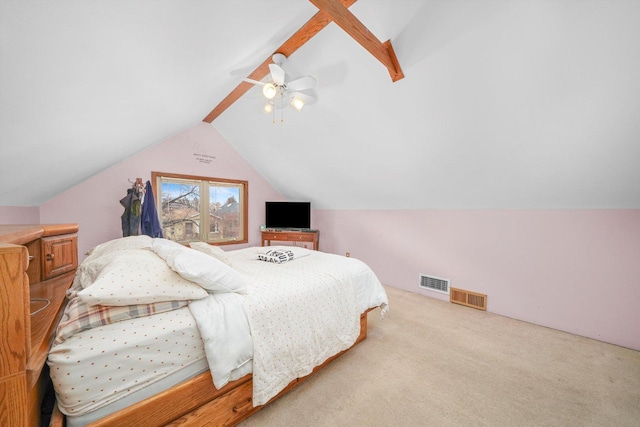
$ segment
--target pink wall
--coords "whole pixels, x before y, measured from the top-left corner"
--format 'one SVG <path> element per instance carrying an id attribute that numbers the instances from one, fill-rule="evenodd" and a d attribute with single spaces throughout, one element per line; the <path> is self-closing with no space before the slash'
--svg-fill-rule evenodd
<path id="1" fill-rule="evenodd" d="M 79 224 L 79 249 L 80 259 L 84 259 L 85 252 L 97 244 L 122 236 L 120 217 L 124 211 L 119 201 L 131 186 L 130 180 L 140 177 L 145 182 L 151 179 L 151 172 L 156 171 L 245 180 L 249 181 L 249 245 L 261 245 L 260 225 L 264 223 L 264 200 L 279 200 L 283 197 L 270 186 L 224 139 L 213 126 L 203 122 L 199 122 L 186 130 L 123 161 L 66 191 L 40 207 L 40 222 L 45 223 L 71 222 Z M 228 249 L 236 249 L 247 245 L 228 245 Z"/>
<path id="2" fill-rule="evenodd" d="M 313 227 L 320 229 L 320 250 L 341 254 L 347 252 L 369 264 L 384 284 L 441 299 L 443 294 L 418 289 L 420 273 L 451 279 L 451 286 L 488 294 L 488 311 L 533 323 L 640 350 L 640 312 L 637 308 L 640 290 L 640 210 L 316 210 L 312 213 Z M 79 249 L 81 255 L 96 244 L 121 236 L 120 219 L 123 210 L 119 203 L 134 178 L 150 179 L 151 170 L 249 180 L 249 245 L 261 245 L 259 227 L 264 221 L 264 201 L 282 198 L 209 124 L 198 124 L 100 173 L 42 205 L 38 214 L 36 208 L 0 208 L 1 217 L 26 222 L 41 222 L 45 223 L 76 222 L 80 224 Z M 235 249 L 247 245 L 233 245 L 227 249 Z"/>
<path id="3" fill-rule="evenodd" d="M 36 224 L 40 222 L 40 212 L 38 207 L 22 207 L 0 206 L 0 224 Z"/>
<path id="4" fill-rule="evenodd" d="M 420 273 L 451 279 L 451 286 L 487 294 L 487 311 L 639 350 L 640 348 L 640 210 L 316 210 L 314 214 L 314 227 L 320 228 L 320 248 L 324 251 L 342 254 L 348 252 L 369 264 L 384 284 L 441 299 L 449 299 L 446 295 L 418 288 Z"/>

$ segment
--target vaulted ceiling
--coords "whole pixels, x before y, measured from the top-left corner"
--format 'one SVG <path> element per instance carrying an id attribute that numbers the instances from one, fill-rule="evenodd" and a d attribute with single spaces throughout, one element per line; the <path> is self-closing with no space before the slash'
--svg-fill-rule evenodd
<path id="1" fill-rule="evenodd" d="M 300 111 L 283 109 L 283 123 L 263 113 L 260 89 L 252 87 L 221 111 L 210 112 L 255 70 L 323 9 L 334 7 L 329 0 L 156 1 L 4 0 L 0 2 L 0 206 L 37 206 L 92 175 L 206 118 L 285 198 L 312 201 L 317 208 L 369 208 L 392 209 L 457 208 L 640 208 L 640 24 L 640 2 L 621 0 L 477 0 L 344 0 L 352 14 L 380 41 L 390 40 L 405 78 L 394 80 L 386 64 L 333 21 L 291 53 L 283 68 L 293 77 L 311 74 L 317 78 L 318 101 Z"/>

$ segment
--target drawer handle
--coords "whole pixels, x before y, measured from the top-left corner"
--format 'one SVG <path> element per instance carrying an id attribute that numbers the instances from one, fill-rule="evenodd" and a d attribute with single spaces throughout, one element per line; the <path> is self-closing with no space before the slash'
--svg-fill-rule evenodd
<path id="1" fill-rule="evenodd" d="M 50 261 L 54 259 L 55 258 L 55 254 L 49 253 L 51 254 L 47 254 L 46 259 L 48 261 Z"/>
<path id="2" fill-rule="evenodd" d="M 239 404 L 234 406 L 232 409 L 234 413 L 238 413 L 247 410 L 249 406 L 250 406 L 252 402 L 252 398 L 250 397 L 245 400 Z"/>

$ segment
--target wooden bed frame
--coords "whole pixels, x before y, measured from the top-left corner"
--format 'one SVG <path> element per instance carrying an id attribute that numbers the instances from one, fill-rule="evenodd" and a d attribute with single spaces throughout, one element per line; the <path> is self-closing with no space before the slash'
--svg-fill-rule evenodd
<path id="1" fill-rule="evenodd" d="M 214 387 L 211 376 L 208 371 L 167 390 L 88 425 L 92 427 L 102 427 L 143 425 L 147 427 L 164 426 L 232 426 L 237 424 L 288 392 L 300 384 L 350 349 L 348 349 L 333 356 L 313 370 L 311 374 L 293 381 L 277 395 L 264 405 L 253 407 L 252 403 L 253 383 L 251 374 L 228 384 L 219 390 Z M 371 309 L 360 316 L 360 334 L 353 346 L 367 338 L 367 314 Z M 64 427 L 64 417 L 59 411 L 52 416 L 50 427 Z"/>

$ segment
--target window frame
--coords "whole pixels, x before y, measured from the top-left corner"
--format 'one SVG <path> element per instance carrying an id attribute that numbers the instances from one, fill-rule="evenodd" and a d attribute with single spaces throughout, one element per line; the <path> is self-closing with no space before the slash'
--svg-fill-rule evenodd
<path id="1" fill-rule="evenodd" d="M 207 189 L 213 188 L 217 182 L 222 187 L 227 187 L 231 185 L 240 187 L 238 204 L 240 209 L 239 215 L 239 219 L 242 223 L 240 228 L 242 235 L 235 239 L 209 239 L 210 228 L 209 225 L 209 215 L 205 215 L 199 208 L 200 220 L 199 232 L 196 239 L 184 240 L 175 240 L 182 244 L 194 241 L 202 241 L 214 245 L 224 245 L 248 243 L 248 181 L 192 175 L 151 171 L 152 181 L 156 190 L 155 201 L 159 220 L 164 234 L 164 227 L 162 217 L 162 188 L 163 178 L 170 183 L 172 179 L 177 180 L 199 181 L 201 193 L 205 183 Z M 210 191 L 207 195 L 207 200 L 209 199 Z M 200 197 L 202 201 L 202 193 Z"/>

